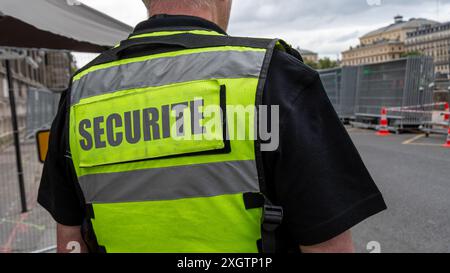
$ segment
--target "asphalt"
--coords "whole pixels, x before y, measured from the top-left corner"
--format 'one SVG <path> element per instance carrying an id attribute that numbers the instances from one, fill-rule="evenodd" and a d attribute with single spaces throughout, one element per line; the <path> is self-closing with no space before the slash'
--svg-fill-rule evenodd
<path id="1" fill-rule="evenodd" d="M 388 206 L 387 210 L 366 220 L 352 229 L 357 252 L 369 252 L 372 244 L 378 245 L 381 252 L 386 253 L 392 253 L 405 252 L 409 253 L 422 252 L 430 253 L 439 252 L 450 252 L 450 149 L 441 147 L 445 140 L 445 136 L 439 135 L 432 135 L 428 138 L 412 134 L 394 135 L 383 137 L 376 136 L 373 131 L 350 128 L 349 132 L 368 169 L 382 193 Z"/>

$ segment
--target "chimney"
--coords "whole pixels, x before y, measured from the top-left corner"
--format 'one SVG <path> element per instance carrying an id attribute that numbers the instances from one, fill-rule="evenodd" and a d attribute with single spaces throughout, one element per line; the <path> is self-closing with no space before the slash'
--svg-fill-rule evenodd
<path id="1" fill-rule="evenodd" d="M 403 21 L 403 16 L 399 15 L 395 16 L 394 18 L 396 25 L 398 23 L 402 23 Z"/>

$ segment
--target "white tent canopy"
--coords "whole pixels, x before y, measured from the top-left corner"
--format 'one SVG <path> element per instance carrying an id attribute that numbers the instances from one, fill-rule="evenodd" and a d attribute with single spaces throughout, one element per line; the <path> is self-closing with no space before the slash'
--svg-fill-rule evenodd
<path id="1" fill-rule="evenodd" d="M 83 52 L 99 52 L 118 43 L 121 40 L 126 38 L 128 34 L 132 31 L 132 27 L 87 6 L 75 0 L 0 0 L 0 46 L 27 47 L 58 49 L 64 49 Z"/>

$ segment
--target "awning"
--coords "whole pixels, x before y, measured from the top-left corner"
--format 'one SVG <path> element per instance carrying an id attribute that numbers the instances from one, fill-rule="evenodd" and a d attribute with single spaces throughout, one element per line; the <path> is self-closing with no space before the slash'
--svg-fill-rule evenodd
<path id="1" fill-rule="evenodd" d="M 133 28 L 115 19 L 85 5 L 75 0 L 0 0 L 0 46 L 35 48 L 62 49 L 73 51 L 86 52 L 100 52 L 126 38 Z"/>

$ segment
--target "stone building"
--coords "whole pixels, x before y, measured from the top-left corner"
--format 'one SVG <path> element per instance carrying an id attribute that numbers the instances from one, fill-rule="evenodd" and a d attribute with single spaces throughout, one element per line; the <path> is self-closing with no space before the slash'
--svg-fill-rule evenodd
<path id="1" fill-rule="evenodd" d="M 305 61 L 317 63 L 319 60 L 319 58 L 318 53 L 309 50 L 298 48 L 297 49 L 301 55 L 304 60 Z"/>
<path id="2" fill-rule="evenodd" d="M 368 33 L 361 37 L 360 38 L 360 44 L 347 50 L 342 53 L 342 65 L 354 65 L 378 63 L 399 59 L 406 52 L 405 43 L 408 33 L 416 30 L 421 27 L 437 25 L 439 22 L 420 18 L 413 18 L 407 21 L 404 21 L 402 16 L 395 16 L 393 24 L 381 28 Z"/>
<path id="3" fill-rule="evenodd" d="M 432 25 L 427 25 L 408 33 L 405 43 L 406 51 L 409 52 L 418 52 L 433 57 L 435 66 L 436 77 L 437 79 L 448 80 L 450 79 L 450 22 Z"/>

